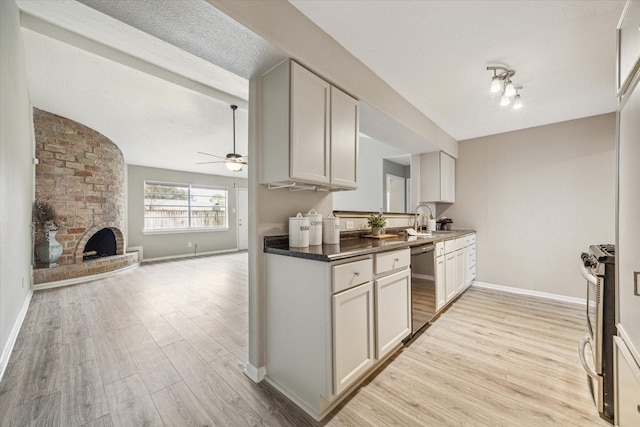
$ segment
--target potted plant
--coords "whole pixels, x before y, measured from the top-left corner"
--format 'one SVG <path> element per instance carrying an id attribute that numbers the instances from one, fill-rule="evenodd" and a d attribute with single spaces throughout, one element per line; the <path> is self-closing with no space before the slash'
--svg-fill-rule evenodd
<path id="1" fill-rule="evenodd" d="M 385 217 L 381 214 L 373 215 L 369 216 L 367 220 L 368 224 L 371 228 L 373 236 L 379 236 L 382 230 L 386 225 L 387 221 Z"/>
<path id="2" fill-rule="evenodd" d="M 50 267 L 55 266 L 63 251 L 63 247 L 56 239 L 57 230 L 67 228 L 65 220 L 57 215 L 55 208 L 49 202 L 41 200 L 36 200 L 33 205 L 32 220 L 35 236 L 42 236 L 43 240 L 36 246 L 36 255 L 41 264 Z"/>

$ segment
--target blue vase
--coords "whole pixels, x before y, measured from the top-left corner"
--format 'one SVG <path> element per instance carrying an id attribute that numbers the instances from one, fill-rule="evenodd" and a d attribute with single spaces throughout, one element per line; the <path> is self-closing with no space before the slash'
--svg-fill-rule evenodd
<path id="1" fill-rule="evenodd" d="M 63 251 L 63 247 L 56 239 L 57 230 L 46 231 L 44 242 L 37 245 L 36 251 L 37 257 L 41 264 L 48 267 L 54 267 L 58 265 L 57 262 L 61 256 Z"/>

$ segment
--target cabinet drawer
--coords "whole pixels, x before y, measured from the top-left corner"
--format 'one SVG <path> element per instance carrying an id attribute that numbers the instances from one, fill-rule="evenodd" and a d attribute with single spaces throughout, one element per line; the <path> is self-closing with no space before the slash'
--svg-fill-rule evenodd
<path id="1" fill-rule="evenodd" d="M 444 255 L 445 251 L 444 246 L 444 242 L 436 242 L 435 245 L 435 252 L 434 256 L 437 257 Z"/>
<path id="2" fill-rule="evenodd" d="M 375 259 L 375 274 L 382 274 L 386 272 L 408 267 L 410 264 L 410 249 L 404 249 L 396 251 L 379 254 L 376 254 Z"/>
<path id="3" fill-rule="evenodd" d="M 355 286 L 372 280 L 373 276 L 373 263 L 371 259 L 362 260 L 334 266 L 332 270 L 333 282 L 333 293 L 337 293 Z"/>
<path id="4" fill-rule="evenodd" d="M 456 251 L 465 247 L 465 238 L 463 237 L 459 237 L 461 238 L 456 238 L 455 241 Z"/>
<path id="5" fill-rule="evenodd" d="M 467 249 L 467 266 L 471 267 L 476 265 L 476 256 L 475 245 L 471 246 Z"/>
<path id="6" fill-rule="evenodd" d="M 471 268 L 470 266 L 468 270 L 469 272 L 469 282 L 475 280 L 476 276 L 476 267 L 474 264 Z"/>
<path id="7" fill-rule="evenodd" d="M 456 250 L 456 241 L 455 239 L 451 239 L 444 242 L 444 253 L 447 254 L 448 254 Z"/>
<path id="8" fill-rule="evenodd" d="M 469 246 L 475 244 L 476 240 L 476 235 L 474 234 L 469 234 L 471 235 L 464 236 L 465 242 L 465 246 Z"/>

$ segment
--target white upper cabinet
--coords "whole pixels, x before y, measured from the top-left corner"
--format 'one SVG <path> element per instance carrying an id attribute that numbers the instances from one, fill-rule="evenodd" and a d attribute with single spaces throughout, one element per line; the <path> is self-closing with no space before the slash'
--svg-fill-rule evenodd
<path id="1" fill-rule="evenodd" d="M 451 203 L 455 202 L 455 159 L 442 152 L 432 152 L 420 154 L 420 202 L 446 202 Z"/>
<path id="2" fill-rule="evenodd" d="M 326 184 L 330 183 L 330 141 L 329 137 L 330 123 L 328 119 L 330 110 L 330 85 L 319 77 L 295 63 L 291 63 L 291 107 L 290 116 L 291 124 L 290 151 L 290 177 L 294 180 L 298 180 Z M 270 144 L 266 144 L 267 149 Z"/>
<path id="3" fill-rule="evenodd" d="M 620 22 L 618 26 L 617 37 L 618 58 L 617 79 L 618 95 L 621 96 L 627 89 L 635 73 L 640 67 L 640 2 L 636 1 L 629 1 L 626 5 Z"/>
<path id="4" fill-rule="evenodd" d="M 355 189 L 358 187 L 357 178 L 359 118 L 359 105 L 358 101 L 335 87 L 331 87 L 331 185 L 338 188 L 350 188 Z"/>
<path id="5" fill-rule="evenodd" d="M 303 184 L 335 189 L 357 189 L 357 171 L 359 116 L 358 101 L 298 64 L 290 60 L 281 64 L 263 76 L 260 90 L 261 102 L 261 123 L 263 146 L 260 182 L 264 184 Z"/>

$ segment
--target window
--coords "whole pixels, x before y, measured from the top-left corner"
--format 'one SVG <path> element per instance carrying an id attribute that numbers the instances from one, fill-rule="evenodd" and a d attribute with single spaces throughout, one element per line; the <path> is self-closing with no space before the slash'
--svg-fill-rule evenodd
<path id="1" fill-rule="evenodd" d="M 144 230 L 151 230 L 216 229 L 228 229 L 227 207 L 228 197 L 228 192 L 226 188 L 197 185 L 162 183 L 145 181 L 144 218 Z"/>

